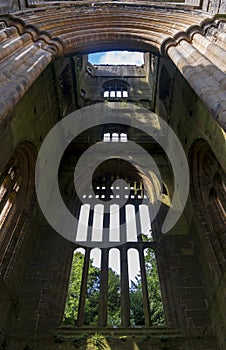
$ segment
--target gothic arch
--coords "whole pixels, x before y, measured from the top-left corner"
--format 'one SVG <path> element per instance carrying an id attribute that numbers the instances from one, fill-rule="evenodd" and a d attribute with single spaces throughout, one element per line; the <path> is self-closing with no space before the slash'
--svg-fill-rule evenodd
<path id="1" fill-rule="evenodd" d="M 224 40 L 225 18 L 218 18 L 204 17 L 199 12 L 181 11 L 173 7 L 168 9 L 154 6 L 137 7 L 130 4 L 126 6 L 119 3 L 109 4 L 105 6 L 101 4 L 86 4 L 77 6 L 73 2 L 67 5 L 60 3 L 53 5 L 48 3 L 37 5 L 37 8 L 19 12 L 13 15 L 6 15 L 2 17 L 3 29 L 0 35 L 0 39 L 2 47 L 0 62 L 2 84 L 1 89 L 1 95 L 3 99 L 1 103 L 1 117 L 3 118 L 7 115 L 9 108 L 13 108 L 41 73 L 55 57 L 67 54 L 84 53 L 112 49 L 124 49 L 146 51 L 150 51 L 168 56 L 174 63 L 197 94 L 206 105 L 214 117 L 221 126 L 225 128 L 226 93 L 223 85 L 224 74 L 226 67 L 224 59 L 226 49 Z"/>
<path id="2" fill-rule="evenodd" d="M 0 266 L 1 274 L 5 280 L 10 275 L 10 271 L 14 268 L 17 256 L 26 234 L 26 226 L 32 213 L 34 198 L 34 170 L 35 166 L 36 152 L 32 144 L 24 142 L 17 146 L 12 156 L 1 174 L 0 193 L 0 225 L 1 229 L 0 250 L 1 255 Z"/>
<path id="3" fill-rule="evenodd" d="M 109 160 L 97 167 L 93 176 L 93 182 L 94 192 L 98 197 L 102 198 L 103 194 L 107 201 L 105 206 L 109 206 L 108 202 L 112 192 L 114 195 L 113 205 L 118 205 L 118 218 L 120 225 L 125 224 L 125 226 L 119 228 L 119 241 L 111 241 L 111 230 L 110 226 L 111 218 L 111 213 L 106 213 L 106 207 L 102 219 L 99 219 L 103 225 L 101 229 L 102 233 L 102 240 L 95 241 L 93 229 L 96 215 L 94 202 L 90 194 L 90 189 L 85 180 L 83 183 L 85 199 L 84 200 L 85 205 L 81 206 L 81 203 L 75 197 L 75 201 L 80 208 L 84 207 L 88 208 L 87 229 L 84 235 L 85 227 L 82 228 L 82 232 L 77 232 L 75 247 L 82 247 L 85 249 L 83 271 L 79 300 L 78 313 L 76 325 L 80 327 L 85 327 L 85 301 L 86 297 L 90 255 L 92 249 L 100 248 L 101 254 L 101 264 L 99 298 L 101 300 L 98 315 L 98 327 L 107 327 L 107 301 L 109 256 L 110 250 L 116 248 L 120 251 L 121 301 L 121 325 L 129 328 L 131 319 L 130 312 L 130 305 L 128 265 L 128 251 L 133 248 L 139 255 L 140 268 L 142 281 L 142 288 L 144 317 L 145 327 L 151 327 L 151 315 L 145 266 L 145 249 L 148 248 L 155 250 L 157 247 L 156 235 L 153 231 L 153 239 L 148 238 L 148 233 L 142 233 L 141 206 L 144 205 L 147 207 L 149 223 L 151 229 L 151 218 L 155 209 L 156 202 L 159 200 L 158 195 L 161 186 L 157 177 L 154 173 L 146 173 L 125 161 Z M 127 202 L 121 207 L 117 194 L 121 196 L 123 192 L 130 193 L 127 197 Z M 118 179 L 124 179 L 130 188 L 129 192 L 120 187 L 120 180 Z M 129 231 L 129 223 L 131 219 L 130 214 L 133 218 L 133 222 L 136 232 L 132 234 Z M 85 220 L 81 216 L 80 210 L 80 221 Z M 132 208 L 133 214 L 127 212 Z M 75 208 L 75 212 L 79 212 L 78 208 Z M 64 162 L 67 158 L 69 154 L 65 156 Z M 84 241 L 82 236 L 87 238 Z M 104 245 L 108 242 L 107 247 Z M 66 288 L 65 284 L 62 288 Z M 119 181 L 115 186 L 117 180 Z"/>
<path id="4" fill-rule="evenodd" d="M 226 199 L 225 181 L 226 181 L 224 172 L 222 168 L 207 142 L 203 140 L 197 140 L 192 147 L 190 154 L 191 170 L 194 205 L 201 223 L 202 233 L 206 238 L 209 243 L 208 247 L 212 250 L 212 254 L 218 268 L 218 273 L 220 276 L 226 267 L 226 248 L 225 244 L 226 240 L 225 229 L 226 222 L 225 221 Z"/>

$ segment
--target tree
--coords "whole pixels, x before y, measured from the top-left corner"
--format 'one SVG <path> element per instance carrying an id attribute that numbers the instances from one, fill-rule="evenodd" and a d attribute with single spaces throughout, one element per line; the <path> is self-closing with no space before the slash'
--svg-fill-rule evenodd
<path id="1" fill-rule="evenodd" d="M 144 319 L 143 302 L 142 287 L 141 282 L 140 275 L 136 275 L 136 281 L 131 281 L 130 294 L 130 299 L 131 319 L 131 325 L 134 326 L 140 326 L 144 325 Z"/>
<path id="2" fill-rule="evenodd" d="M 161 325 L 165 324 L 164 315 L 163 305 L 162 300 L 161 291 L 157 266 L 154 250 L 148 249 L 146 251 L 145 258 L 145 262 L 147 274 L 147 283 L 148 287 L 150 304 L 151 316 L 151 320 L 153 325 Z"/>
<path id="3" fill-rule="evenodd" d="M 85 325 L 96 325 L 98 320 L 99 297 L 100 283 L 100 269 L 94 267 L 92 263 L 90 265 L 86 302 L 85 313 Z M 119 275 L 110 268 L 108 270 L 108 302 L 107 313 L 108 317 L 107 322 L 109 326 L 120 326 L 120 280 Z"/>
<path id="4" fill-rule="evenodd" d="M 118 274 L 110 268 L 109 267 L 108 274 L 108 321 L 108 325 L 113 327 L 114 326 L 120 326 L 121 322 L 120 311 L 120 278 Z"/>
<path id="5" fill-rule="evenodd" d="M 150 249 L 146 249 L 145 252 L 145 263 L 147 278 L 147 284 L 149 293 L 151 317 L 151 321 L 153 325 L 164 325 L 164 318 L 162 301 L 156 261 L 154 252 Z M 78 309 L 84 259 L 84 256 L 80 251 L 75 251 L 73 258 L 68 293 L 66 303 L 64 318 L 64 324 L 71 325 L 75 325 L 78 315 Z M 87 292 L 85 306 L 85 325 L 89 326 L 93 325 L 97 325 L 98 317 L 100 282 L 100 269 L 94 265 L 92 258 L 89 265 L 89 273 L 87 285 Z M 120 326 L 121 322 L 120 311 L 120 276 L 109 267 L 108 274 L 108 307 L 107 311 L 108 317 L 107 321 L 109 326 Z M 135 281 L 131 281 L 130 294 L 131 316 L 131 325 L 138 326 L 144 325 L 143 299 L 141 278 L 139 274 L 138 274 Z"/>
<path id="6" fill-rule="evenodd" d="M 162 300 L 159 280 L 156 261 L 154 252 L 150 249 L 145 249 L 145 263 L 147 279 L 147 284 L 149 296 L 150 304 L 151 319 L 152 325 L 164 325 L 164 316 Z M 138 275 L 135 282 L 132 282 L 130 290 L 131 316 L 132 314 L 132 324 L 137 325 L 144 325 L 143 299 L 142 292 L 142 285 L 140 275 Z"/>
<path id="7" fill-rule="evenodd" d="M 100 269 L 94 266 L 93 263 L 93 259 L 90 260 L 89 268 L 89 272 L 87 286 L 87 291 L 85 305 L 85 325 L 96 325 L 98 320 L 98 311 L 99 301 L 100 279 Z"/>
<path id="8" fill-rule="evenodd" d="M 78 315 L 78 309 L 82 276 L 84 257 L 82 253 L 78 251 L 74 253 L 72 263 L 70 279 L 64 315 L 64 324 L 71 325 L 75 325 Z M 85 325 L 96 325 L 98 318 L 99 297 L 100 283 L 100 269 L 94 266 L 92 258 L 89 265 L 89 272 L 87 286 L 87 291 L 85 305 Z M 108 274 L 108 324 L 111 326 L 120 326 L 120 280 L 119 275 L 110 268 L 109 267 Z"/>
<path id="9" fill-rule="evenodd" d="M 63 319 L 64 324 L 70 325 L 74 325 L 76 320 L 77 320 L 78 308 L 80 291 L 80 287 L 82 278 L 82 273 L 84 260 L 84 256 L 80 251 L 79 253 L 78 251 L 74 253 L 72 263 L 71 272 L 68 291 L 64 315 L 64 321 Z"/>

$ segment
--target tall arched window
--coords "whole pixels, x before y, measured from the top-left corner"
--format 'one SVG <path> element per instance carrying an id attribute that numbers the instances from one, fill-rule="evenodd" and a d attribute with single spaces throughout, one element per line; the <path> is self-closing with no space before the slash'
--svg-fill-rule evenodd
<path id="1" fill-rule="evenodd" d="M 82 282 L 80 290 L 79 301 L 75 300 L 73 305 L 78 309 L 76 313 L 77 319 L 67 320 L 67 315 L 73 294 L 77 297 L 77 292 L 73 292 L 70 286 L 65 309 L 65 324 L 75 324 L 79 326 L 97 326 L 101 327 L 110 326 L 114 327 L 143 326 L 160 325 L 164 324 L 163 307 L 161 297 L 160 285 L 158 279 L 155 256 L 156 242 L 153 242 L 149 201 L 143 184 L 139 175 L 123 175 L 115 167 L 115 172 L 111 171 L 103 175 L 96 176 L 93 182 L 94 196 L 89 188 L 84 189 L 83 199 L 85 203 L 80 206 L 79 222 L 76 239 L 76 246 L 83 246 L 83 265 L 80 275 Z M 77 287 L 74 283 L 74 270 L 79 268 L 77 263 L 73 260 L 71 277 L 69 285 Z M 148 289 L 154 286 L 159 291 L 151 294 Z M 95 198 L 103 200 L 106 204 L 95 204 Z M 158 295 L 157 306 L 158 311 L 155 310 L 155 295 Z M 117 265 L 112 260 L 113 252 L 117 259 Z M 74 259 L 78 259 L 78 255 L 74 254 Z M 121 205 L 123 198 L 125 205 Z M 134 266 L 135 259 L 138 263 Z M 111 200 L 111 205 L 107 202 Z M 85 243 L 90 242 L 90 246 Z M 153 276 L 153 284 L 151 281 Z"/>
<path id="2" fill-rule="evenodd" d="M 103 85 L 103 96 L 104 98 L 113 99 L 117 99 L 128 98 L 129 94 L 129 85 L 125 82 L 118 80 L 111 80 Z"/>
<path id="3" fill-rule="evenodd" d="M 225 229 L 226 225 L 226 178 L 224 172 L 214 154 L 207 143 L 203 140 L 199 140 L 194 146 L 191 152 L 191 161 L 193 180 L 193 185 L 195 204 L 197 210 L 196 215 L 200 216 L 198 221 L 202 223 L 201 227 L 206 238 L 204 243 L 209 242 L 208 246 L 209 254 L 213 256 L 213 259 L 218 267 L 218 273 L 214 273 L 215 277 L 226 269 L 226 233 Z"/>
<path id="4" fill-rule="evenodd" d="M 16 259 L 16 256 L 23 241 L 26 226 L 30 210 L 32 209 L 32 199 L 34 195 L 34 178 L 35 156 L 35 151 L 32 145 L 26 142 L 18 146 L 5 168 L 0 175 L 0 244 L 0 272 L 4 278 L 6 278 Z"/>

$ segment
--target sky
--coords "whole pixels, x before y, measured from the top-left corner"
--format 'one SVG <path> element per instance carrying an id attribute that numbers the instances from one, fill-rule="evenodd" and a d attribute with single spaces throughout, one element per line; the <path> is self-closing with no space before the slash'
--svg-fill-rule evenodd
<path id="1" fill-rule="evenodd" d="M 137 237 L 135 211 L 134 207 L 131 205 L 126 205 L 125 209 L 126 227 L 126 235 L 128 241 L 137 241 Z M 96 204 L 94 212 L 94 218 L 92 230 L 92 239 L 98 241 L 102 241 L 103 227 L 103 221 L 104 209 L 102 205 L 102 212 Z M 90 210 L 88 205 L 82 205 L 81 209 L 76 239 L 83 240 L 87 240 L 87 234 L 89 211 Z M 128 256 L 129 280 L 135 281 L 136 277 L 140 272 L 140 268 L 138 251 L 134 249 L 129 249 Z M 151 229 L 151 224 L 148 207 L 149 206 L 141 204 L 139 209 L 141 232 L 151 239 L 150 227 Z M 120 237 L 119 208 L 111 208 L 115 210 L 110 212 L 110 218 L 109 239 L 111 242 L 111 237 L 118 241 Z M 110 249 L 109 258 L 109 266 L 118 274 L 120 274 L 120 260 L 119 251 L 116 243 L 116 249 L 114 248 Z M 101 264 L 101 254 L 100 249 L 96 248 L 91 250 L 91 256 L 94 266 L 100 268 Z M 80 251 L 84 254 L 83 247 Z M 86 219 L 83 213 L 86 214 Z M 115 213 L 117 215 L 111 215 Z"/>
<path id="2" fill-rule="evenodd" d="M 134 249 L 130 249 L 128 255 L 128 267 L 129 283 L 131 287 L 131 281 L 135 282 L 136 280 L 136 276 L 140 274 L 139 257 L 138 253 L 139 252 Z M 109 267 L 118 274 L 120 275 L 120 259 L 119 250 L 114 248 L 113 247 L 110 251 L 109 258 Z M 93 261 L 94 266 L 98 267 L 99 269 L 101 266 L 101 254 L 100 249 L 96 248 L 91 250 L 91 256 L 90 256 Z M 84 254 L 84 250 L 83 248 L 79 248 L 75 251 L 79 251 L 83 254 Z"/>
<path id="3" fill-rule="evenodd" d="M 93 54 L 89 54 L 89 62 L 93 64 L 110 64 L 119 65 L 123 64 L 130 65 L 137 65 L 139 66 L 143 64 L 143 53 L 139 52 L 118 51 L 110 51 L 106 52 L 102 52 Z"/>
<path id="4" fill-rule="evenodd" d="M 125 65 L 135 65 L 139 66 L 144 63 L 143 58 L 143 53 L 139 52 L 117 51 L 110 51 L 106 52 L 102 52 L 93 54 L 89 54 L 88 58 L 90 63 L 98 65 L 98 64 Z M 130 281 L 135 281 L 135 277 L 140 273 L 139 263 L 138 252 L 132 249 L 130 250 L 128 258 L 129 276 Z M 111 249 L 109 259 L 109 267 L 110 267 L 119 274 L 120 270 L 119 251 L 116 249 Z M 95 266 L 100 267 L 100 251 L 94 249 L 91 253 L 91 257 Z"/>

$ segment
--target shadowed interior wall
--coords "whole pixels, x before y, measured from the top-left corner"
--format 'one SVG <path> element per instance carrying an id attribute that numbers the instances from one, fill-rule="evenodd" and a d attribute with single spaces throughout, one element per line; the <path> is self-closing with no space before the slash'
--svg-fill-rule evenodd
<path id="1" fill-rule="evenodd" d="M 155 57 L 154 71 L 145 83 L 145 102 L 133 96 L 137 105 L 148 102 L 147 90 L 150 86 L 150 106 L 176 133 L 190 162 L 191 180 L 191 191 L 184 211 L 179 221 L 168 235 L 155 234 L 158 244 L 157 257 L 167 323 L 173 334 L 169 336 L 171 349 L 226 350 L 225 335 L 226 330 L 225 307 L 225 201 L 224 175 L 226 168 L 225 134 L 223 128 L 225 124 L 225 21 L 223 16 L 213 21 L 211 14 L 225 12 L 225 1 L 203 1 L 204 13 L 200 7 L 185 7 L 185 14 L 179 10 L 181 5 L 169 5 L 168 11 L 174 12 L 170 15 L 163 11 L 163 25 L 159 20 L 160 13 L 156 10 L 150 14 L 148 6 L 106 4 L 102 6 L 77 6 L 61 3 L 51 7 L 38 1 L 2 1 L 0 11 L 5 14 L 1 19 L 1 102 L 0 106 L 1 118 L 0 130 L 1 140 L 0 164 L 1 178 L 11 159 L 21 151 L 20 166 L 25 182 L 21 204 L 11 229 L 4 233 L 5 237 L 16 228 L 16 249 L 9 249 L 9 254 L 13 254 L 15 263 L 7 258 L 7 279 L 1 274 L 1 305 L 0 338 L 3 349 L 18 349 L 52 350 L 59 349 L 59 344 L 54 341 L 51 331 L 62 337 L 62 343 L 70 349 L 75 345 L 67 339 L 70 331 L 58 329 L 62 320 L 72 257 L 73 245 L 55 233 L 45 220 L 38 206 L 34 193 L 34 169 L 37 152 L 49 130 L 62 118 L 86 103 L 80 94 L 82 89 L 89 91 L 89 105 L 98 100 L 97 93 L 87 71 L 78 71 L 75 64 L 78 56 L 72 57 L 75 52 L 82 53 L 108 48 L 113 44 L 115 48 L 150 50 Z M 160 151 L 156 156 L 169 192 L 173 193 L 173 178 Z M 157 344 L 147 343 L 150 349 L 162 349 L 161 332 L 157 331 Z M 140 338 L 122 345 L 129 348 L 136 342 L 137 349 L 143 349 L 144 345 Z M 150 40 L 150 17 L 161 31 L 155 31 Z M 154 224 L 158 233 L 163 218 L 159 215 Z M 120 348 L 120 340 L 110 345 L 113 350 Z M 106 78 L 99 77 L 98 83 L 106 83 Z M 19 215 L 23 219 L 18 227 L 16 220 Z M 140 87 L 138 78 L 134 87 Z M 80 155 L 82 149 L 78 149 L 76 156 Z M 103 97 L 99 89 L 100 102 Z M 22 10 L 30 5 L 28 11 Z M 88 28 L 84 34 L 84 25 Z M 136 137 L 135 131 L 131 136 Z"/>

